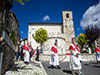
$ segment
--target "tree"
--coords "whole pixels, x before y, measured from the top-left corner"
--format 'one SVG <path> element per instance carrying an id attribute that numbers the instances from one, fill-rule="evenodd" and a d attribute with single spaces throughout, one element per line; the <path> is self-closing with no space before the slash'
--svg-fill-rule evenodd
<path id="1" fill-rule="evenodd" d="M 48 37 L 47 30 L 46 30 L 42 28 L 41 28 L 37 30 L 36 29 L 34 36 L 33 37 L 38 44 L 39 42 L 42 46 L 44 42 L 47 41 Z"/>
<path id="2" fill-rule="evenodd" d="M 24 1 L 31 1 L 29 0 L 11 0 L 13 3 L 15 1 L 21 3 L 19 4 L 24 5 Z"/>
<path id="3" fill-rule="evenodd" d="M 91 45 L 100 35 L 100 31 L 98 27 L 96 26 L 91 25 L 91 26 L 86 27 L 85 30 L 86 39 L 88 39 L 90 41 L 88 42 L 90 47 L 92 47 L 92 45 Z"/>
<path id="4" fill-rule="evenodd" d="M 83 47 L 88 41 L 86 38 L 86 35 L 81 33 L 80 33 L 76 39 L 78 44 L 81 45 L 81 49 L 82 51 Z"/>

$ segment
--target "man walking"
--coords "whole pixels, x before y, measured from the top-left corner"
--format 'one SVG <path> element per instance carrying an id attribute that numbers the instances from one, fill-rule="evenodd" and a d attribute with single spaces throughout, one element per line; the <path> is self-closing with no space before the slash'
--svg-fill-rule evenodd
<path id="1" fill-rule="evenodd" d="M 24 56 L 24 60 L 25 64 L 29 64 L 30 59 L 29 61 L 30 57 L 29 49 L 30 51 L 29 47 L 29 43 L 26 43 L 28 44 L 24 46 L 23 50 Z"/>
<path id="2" fill-rule="evenodd" d="M 36 52 L 36 59 L 34 60 L 39 61 L 39 53 L 40 55 L 39 51 L 39 47 L 37 45 Z"/>
<path id="3" fill-rule="evenodd" d="M 50 51 L 51 52 L 50 55 L 51 53 L 50 64 L 52 66 L 47 67 L 50 68 L 57 68 L 57 69 L 61 68 L 59 65 L 58 53 L 57 55 L 58 52 L 57 47 L 57 41 L 55 41 L 54 46 L 53 45 Z"/>
<path id="4" fill-rule="evenodd" d="M 97 63 L 100 63 L 100 52 L 99 45 L 97 45 L 96 49 L 95 47 L 96 57 Z"/>
<path id="5" fill-rule="evenodd" d="M 81 69 L 82 69 L 80 59 L 80 53 L 79 49 L 76 45 L 75 42 L 75 38 L 72 38 L 72 43 L 69 48 L 70 52 L 70 68 L 72 71 L 73 75 L 75 75 L 74 71 L 78 71 L 79 73 L 79 75 L 81 75 L 82 74 Z"/>

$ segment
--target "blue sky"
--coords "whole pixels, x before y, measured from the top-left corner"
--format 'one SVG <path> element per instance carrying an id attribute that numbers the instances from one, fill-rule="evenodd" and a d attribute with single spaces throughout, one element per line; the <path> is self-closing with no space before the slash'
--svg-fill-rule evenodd
<path id="1" fill-rule="evenodd" d="M 85 20 L 89 18 L 89 17 L 87 18 L 85 15 L 91 14 L 87 11 L 90 10 L 91 13 L 92 11 L 91 7 L 92 9 L 93 5 L 95 9 L 99 8 L 96 6 L 98 5 L 99 7 L 99 0 L 30 0 L 30 2 L 25 2 L 25 6 L 24 4 L 23 6 L 16 2 L 15 1 L 11 10 L 12 11 L 15 13 L 18 20 L 18 22 L 20 26 L 19 28 L 21 39 L 27 38 L 28 36 L 28 23 L 31 22 L 44 22 L 55 23 L 53 22 L 61 23 L 62 21 L 62 11 L 64 10 L 68 11 L 66 10 L 71 10 L 73 13 L 74 26 L 75 36 L 77 37 L 80 33 L 84 33 L 84 31 L 82 27 L 84 27 L 83 24 L 83 23 L 87 24 L 91 21 L 86 22 L 88 21 Z M 43 20 L 43 19 L 47 14 L 47 20 Z M 100 15 L 100 11 L 98 11 L 99 13 Z M 96 10 L 93 12 L 96 13 L 94 12 L 98 10 Z"/>

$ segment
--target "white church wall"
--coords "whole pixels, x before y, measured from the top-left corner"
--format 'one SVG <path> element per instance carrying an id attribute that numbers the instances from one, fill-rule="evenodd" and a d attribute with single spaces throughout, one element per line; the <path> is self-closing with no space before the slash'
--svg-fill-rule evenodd
<path id="1" fill-rule="evenodd" d="M 40 25 L 29 25 L 29 29 L 28 32 L 29 30 L 28 35 L 28 41 L 31 42 L 32 46 L 34 49 L 38 46 L 40 45 L 37 43 L 36 42 L 33 38 L 33 36 L 36 30 L 38 30 L 40 28 L 46 29 L 48 32 L 48 34 L 49 38 L 51 34 L 52 35 L 57 36 L 54 34 L 61 34 L 61 25 L 51 25 L 53 26 L 47 25 L 42 26 Z"/>

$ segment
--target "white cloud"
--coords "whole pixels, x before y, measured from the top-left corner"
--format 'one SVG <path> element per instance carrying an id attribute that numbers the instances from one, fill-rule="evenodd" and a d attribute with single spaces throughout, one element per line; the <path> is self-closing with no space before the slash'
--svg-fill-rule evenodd
<path id="1" fill-rule="evenodd" d="M 80 24 L 83 28 L 89 25 L 97 25 L 100 29 L 100 3 L 96 4 L 98 5 L 94 5 L 88 8 L 85 13 L 84 13 L 81 21 Z"/>
<path id="2" fill-rule="evenodd" d="M 47 15 L 46 14 L 43 18 L 43 21 L 50 21 L 50 17 Z"/>
<path id="3" fill-rule="evenodd" d="M 23 31 L 21 31 L 21 34 L 23 34 Z"/>

